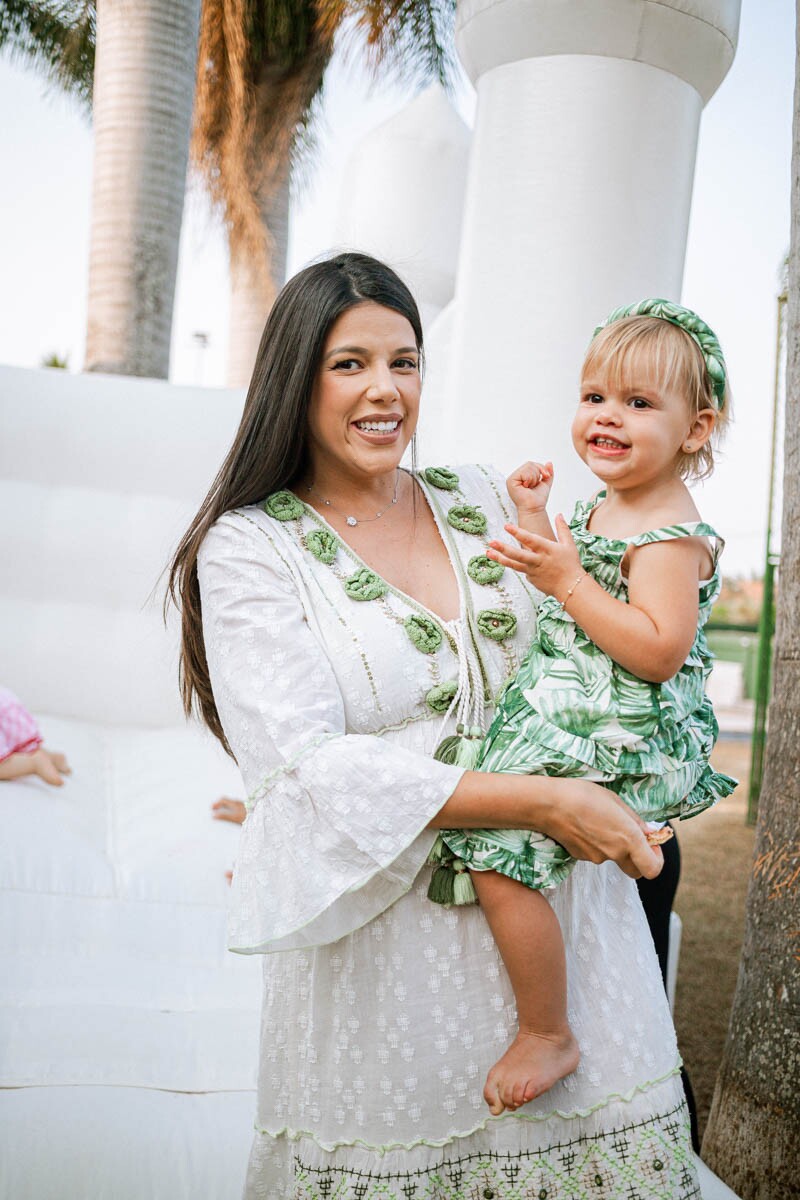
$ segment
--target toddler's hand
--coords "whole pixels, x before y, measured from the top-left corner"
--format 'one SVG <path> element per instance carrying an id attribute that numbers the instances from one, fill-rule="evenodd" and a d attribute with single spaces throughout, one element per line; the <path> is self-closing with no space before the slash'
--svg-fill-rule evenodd
<path id="1" fill-rule="evenodd" d="M 530 533 L 516 525 L 508 524 L 503 527 L 518 541 L 519 546 L 511 546 L 498 541 L 490 541 L 487 553 L 488 557 L 525 575 L 532 584 L 541 591 L 562 601 L 569 589 L 584 571 L 570 530 L 563 516 L 556 517 L 556 541 Z"/>
<path id="2" fill-rule="evenodd" d="M 506 484 L 509 496 L 515 505 L 519 514 L 535 514 L 544 512 L 552 486 L 553 476 L 553 462 L 542 464 L 529 461 L 517 468 L 508 478 Z"/>

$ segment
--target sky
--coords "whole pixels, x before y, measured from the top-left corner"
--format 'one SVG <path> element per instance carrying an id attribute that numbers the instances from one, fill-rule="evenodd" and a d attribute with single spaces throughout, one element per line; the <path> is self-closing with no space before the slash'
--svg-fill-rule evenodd
<path id="1" fill-rule="evenodd" d="M 760 572 L 763 559 L 775 351 L 775 312 L 781 265 L 788 249 L 792 102 L 794 75 L 794 5 L 791 0 L 743 0 L 738 52 L 729 75 L 706 107 L 701 124 L 682 302 L 699 311 L 715 329 L 726 353 L 734 396 L 734 422 L 714 476 L 697 491 L 703 517 L 726 533 L 725 569 L 730 575 Z M 0 59 L 0 363 L 36 367 L 52 351 L 68 357 L 70 369 L 80 369 L 84 348 L 92 156 L 91 124 L 75 102 L 67 100 L 30 68 Z M 402 108 L 412 97 L 397 85 L 371 83 L 355 61 L 335 60 L 329 72 L 317 128 L 317 160 L 293 200 L 289 254 L 290 274 L 332 246 L 338 197 L 346 181 L 348 155 L 367 132 Z M 227 332 L 227 258 L 222 228 L 197 185 L 189 184 L 182 236 L 173 331 L 171 378 L 175 383 L 223 385 Z M 471 124 L 475 95 L 464 80 L 455 101 L 466 122 Z M 205 335 L 207 349 L 199 349 L 197 333 Z"/>

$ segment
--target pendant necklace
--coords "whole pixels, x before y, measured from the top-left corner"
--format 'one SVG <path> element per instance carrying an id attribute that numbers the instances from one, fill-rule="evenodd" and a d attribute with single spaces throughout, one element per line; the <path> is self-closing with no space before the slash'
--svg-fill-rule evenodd
<path id="1" fill-rule="evenodd" d="M 347 515 L 339 509 L 329 500 L 322 498 L 315 490 L 312 484 L 306 485 L 309 493 L 316 495 L 321 503 L 339 515 L 344 516 L 346 524 L 351 527 L 362 524 L 374 522 L 384 515 L 391 507 L 397 503 L 400 472 L 397 469 L 394 491 L 391 501 L 372 518 L 365 518 L 359 519 L 352 515 Z"/>

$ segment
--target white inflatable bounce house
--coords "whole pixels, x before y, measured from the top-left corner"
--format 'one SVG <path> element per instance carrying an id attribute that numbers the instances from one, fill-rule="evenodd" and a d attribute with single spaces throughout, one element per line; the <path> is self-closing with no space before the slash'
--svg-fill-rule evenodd
<path id="1" fill-rule="evenodd" d="M 209 819 L 209 803 L 223 792 L 242 795 L 236 768 L 212 741 L 183 721 L 176 686 L 177 630 L 161 623 L 162 570 L 223 457 L 238 422 L 244 393 L 179 388 L 158 382 L 0 369 L 0 683 L 13 689 L 37 715 L 49 746 L 67 752 L 75 773 L 60 791 L 34 780 L 0 784 L 0 1192 L 2 1200 L 222 1200 L 240 1196 L 253 1122 L 260 961 L 226 954 L 225 944 L 226 871 L 236 855 L 236 829 Z M 428 332 L 425 416 L 419 443 L 425 461 L 488 459 L 508 468 L 518 460 L 521 429 L 537 423 L 537 455 L 558 462 L 557 507 L 587 487 L 566 440 L 577 363 L 595 323 L 618 303 L 648 295 L 680 296 L 699 119 L 735 56 L 740 0 L 459 0 L 457 50 L 478 94 L 472 135 L 439 92 L 427 92 L 358 147 L 337 240 L 387 258 L 408 278 L 421 302 Z M 733 1196 L 704 1169 L 703 1196 Z M 359 176 L 382 181 L 376 206 L 374 188 L 351 186 Z M 397 155 L 399 139 L 413 143 L 414 155 Z"/>

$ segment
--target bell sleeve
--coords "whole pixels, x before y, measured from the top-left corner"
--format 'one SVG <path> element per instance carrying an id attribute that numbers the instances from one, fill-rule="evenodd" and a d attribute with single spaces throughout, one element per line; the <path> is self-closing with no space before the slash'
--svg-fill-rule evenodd
<path id="1" fill-rule="evenodd" d="M 215 701 L 225 733 L 250 795 L 232 887 L 229 948 L 238 953 L 263 953 L 332 943 L 375 917 L 410 889 L 436 838 L 428 824 L 454 791 L 464 771 L 395 744 L 381 736 L 347 733 L 342 695 L 327 652 L 309 621 L 308 588 L 314 585 L 285 558 L 276 541 L 242 512 L 222 516 L 205 537 L 198 558 L 205 649 Z"/>

